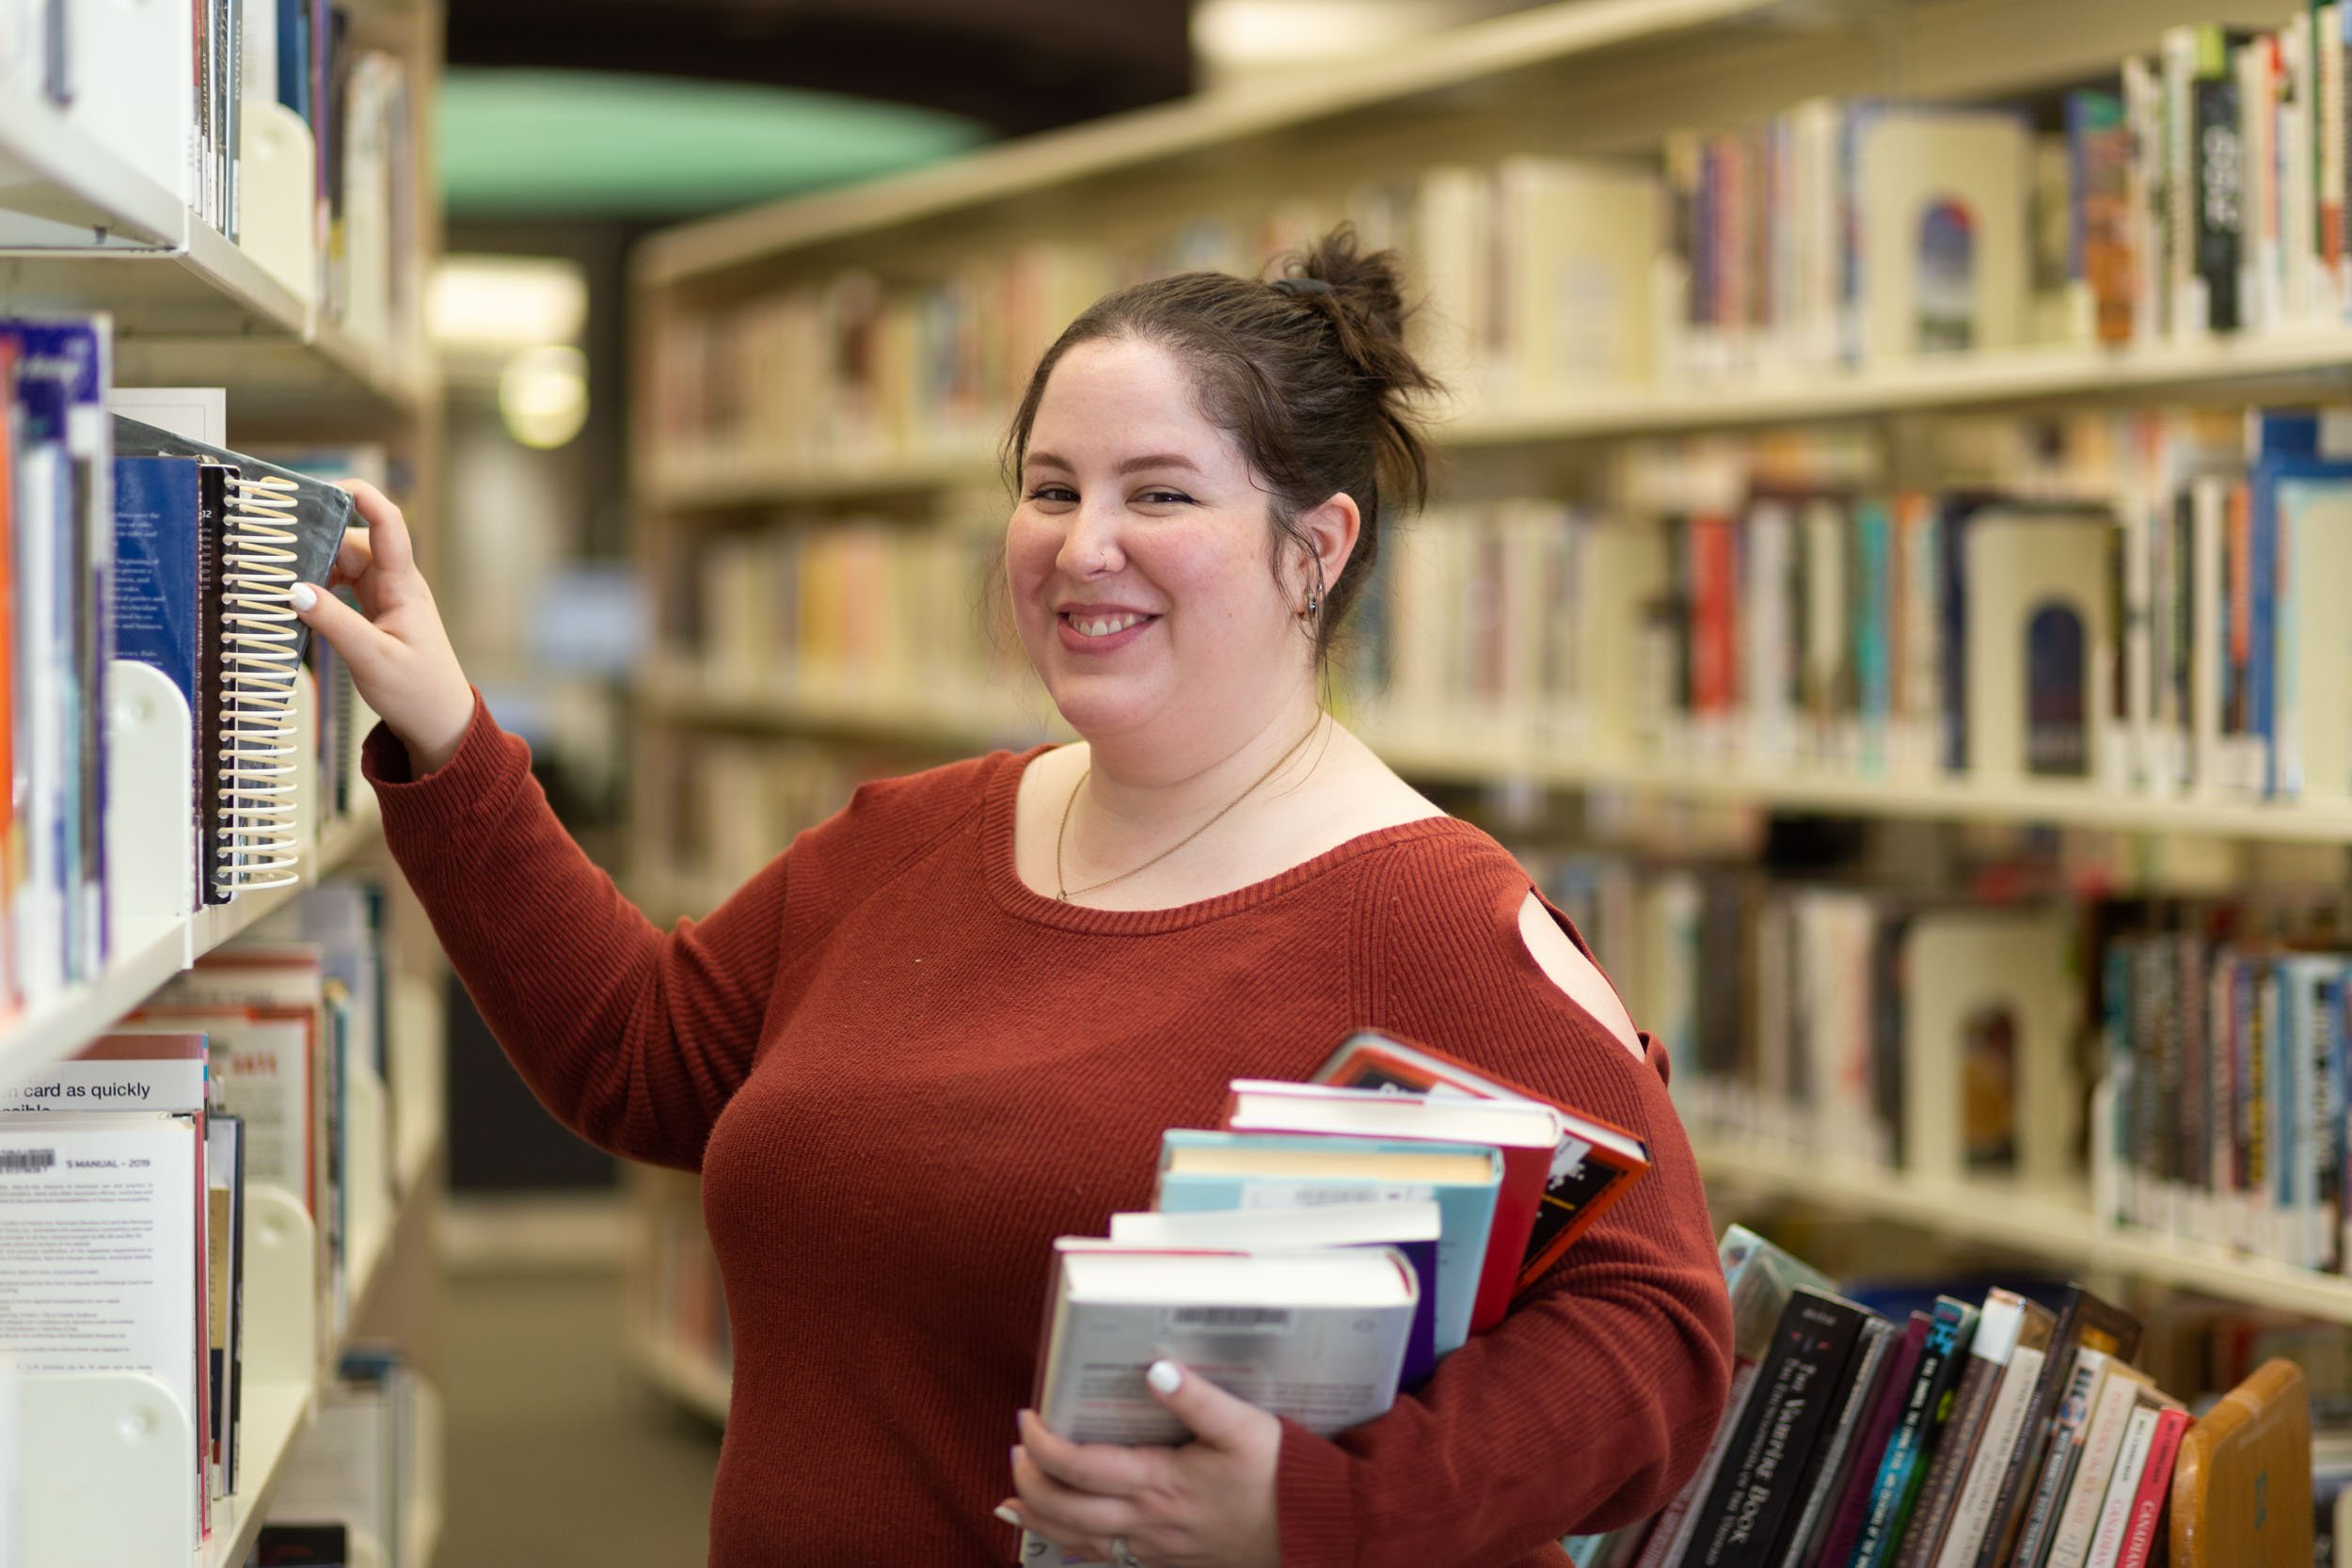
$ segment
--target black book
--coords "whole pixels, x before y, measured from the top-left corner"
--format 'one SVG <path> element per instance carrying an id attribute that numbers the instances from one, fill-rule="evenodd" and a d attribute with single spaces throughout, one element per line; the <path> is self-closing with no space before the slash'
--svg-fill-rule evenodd
<path id="1" fill-rule="evenodd" d="M 1853 1303 L 1806 1288 L 1798 1288 L 1784 1309 L 1714 1485 L 1703 1505 L 1680 1568 L 1768 1568 L 1784 1522 L 1797 1510 L 1800 1486 L 1810 1456 L 1841 1395 L 1868 1311 Z"/>
<path id="2" fill-rule="evenodd" d="M 1833 1418 L 1815 1445 L 1797 1491 L 1799 1501 L 1778 1541 L 1772 1560 L 1782 1568 L 1804 1568 L 1819 1549 L 1857 1458 L 1862 1434 L 1900 1338 L 1892 1323 L 1883 1319 L 1866 1319 Z"/>
<path id="3" fill-rule="evenodd" d="M 1977 1307 L 1946 1295 L 1937 1297 L 1928 1338 L 1897 1424 L 1881 1457 L 1869 1499 L 1863 1533 L 1851 1560 L 1855 1568 L 1880 1568 L 1900 1543 L 1944 1421 L 1949 1416 L 1955 1386 L 1979 1314 Z"/>
<path id="4" fill-rule="evenodd" d="M 2069 1285 L 2059 1307 L 2050 1347 L 2031 1394 L 2023 1429 L 2011 1452 L 1976 1561 L 1976 1568 L 1996 1568 L 2009 1562 L 2031 1497 L 2059 1403 L 2073 1377 L 2077 1350 L 2096 1349 L 2127 1363 L 2136 1355 L 2143 1327 L 2138 1319 L 2076 1285 Z"/>

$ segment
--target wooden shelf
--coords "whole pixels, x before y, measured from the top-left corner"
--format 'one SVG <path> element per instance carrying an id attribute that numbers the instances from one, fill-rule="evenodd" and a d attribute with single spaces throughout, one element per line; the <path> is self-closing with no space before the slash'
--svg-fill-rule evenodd
<path id="1" fill-rule="evenodd" d="M 638 480 L 639 488 L 658 504 L 679 510 L 911 496 L 999 483 L 994 453 L 973 448 L 914 455 L 877 454 L 860 458 L 814 460 L 761 450 L 714 451 L 675 450 L 658 452 L 647 461 Z"/>
<path id="2" fill-rule="evenodd" d="M 0 1032 L 0 1078 L 70 1054 L 101 1035 L 202 954 L 222 945 L 349 860 L 381 834 L 372 795 L 361 811 L 325 828 L 320 844 L 296 884 L 251 894 L 178 920 L 119 923 L 115 958 L 102 974 L 20 1016 Z"/>
<path id="3" fill-rule="evenodd" d="M 2087 1185 L 2034 1189 L 1993 1180 L 1942 1181 L 1860 1164 L 1827 1162 L 1807 1151 L 1757 1141 L 1693 1135 L 1693 1147 L 1710 1189 L 1733 1195 L 1760 1194 L 1853 1216 L 1884 1220 L 2035 1258 L 2075 1271 L 2106 1271 L 2207 1294 L 2352 1325 L 2352 1278 L 2330 1275 L 2143 1229 L 2101 1224 L 2093 1215 Z"/>

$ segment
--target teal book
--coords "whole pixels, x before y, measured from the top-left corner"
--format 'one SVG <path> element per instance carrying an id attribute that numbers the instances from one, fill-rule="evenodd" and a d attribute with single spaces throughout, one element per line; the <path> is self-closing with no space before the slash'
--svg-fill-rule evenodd
<path id="1" fill-rule="evenodd" d="M 1440 1357 L 1466 1342 L 1503 1170 L 1501 1153 L 1492 1147 L 1325 1135 L 1171 1130 L 1164 1134 L 1155 1207 L 1164 1212 L 1293 1208 L 1351 1202 L 1435 1200 L 1440 1212 L 1433 1345 Z"/>
<path id="2" fill-rule="evenodd" d="M 1954 1297 L 1938 1296 L 1921 1357 L 1873 1482 L 1862 1534 L 1847 1568 L 1879 1568 L 1894 1560 L 1950 1406 L 1979 1309 Z"/>

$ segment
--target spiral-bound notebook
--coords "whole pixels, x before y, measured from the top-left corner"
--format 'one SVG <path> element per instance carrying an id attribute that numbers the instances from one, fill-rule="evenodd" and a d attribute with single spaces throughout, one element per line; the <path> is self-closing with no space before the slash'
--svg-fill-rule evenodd
<path id="1" fill-rule="evenodd" d="M 347 492 L 307 476 L 118 415 L 113 421 L 118 475 L 134 483 L 118 505 L 119 603 L 124 618 L 117 640 L 125 654 L 166 668 L 188 697 L 195 722 L 199 895 L 204 903 L 226 903 L 239 892 L 286 884 L 299 876 L 294 796 L 297 758 L 293 709 L 308 628 L 292 611 L 289 594 L 295 581 L 324 583 L 354 508 Z"/>

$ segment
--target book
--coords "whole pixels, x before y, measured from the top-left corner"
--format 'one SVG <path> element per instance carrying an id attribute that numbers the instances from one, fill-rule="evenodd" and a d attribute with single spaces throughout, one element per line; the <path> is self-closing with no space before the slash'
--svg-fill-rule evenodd
<path id="1" fill-rule="evenodd" d="M 324 583 L 354 509 L 347 492 L 290 470 L 116 414 L 111 436 L 117 455 L 192 457 L 229 469 L 220 548 L 223 562 L 234 556 L 239 568 L 233 584 L 225 570 L 216 579 L 223 603 L 231 602 L 249 639 L 263 626 L 269 634 L 245 643 L 245 656 L 220 663 L 217 694 L 222 713 L 218 844 L 202 875 L 217 895 L 292 883 L 298 874 L 295 831 L 267 782 L 278 780 L 279 758 L 293 740 L 294 685 L 309 629 L 292 611 L 288 594 L 295 582 Z M 206 648 L 206 658 L 215 657 L 216 641 Z"/>
<path id="2" fill-rule="evenodd" d="M 235 1495 L 241 1472 L 245 1253 L 245 1164 L 242 1117 L 216 1113 L 206 1117 L 208 1278 L 210 1308 L 209 1369 L 212 1419 L 211 1442 L 215 1497 Z"/>
<path id="3" fill-rule="evenodd" d="M 2085 1560 L 2086 1568 L 2118 1568 L 2162 1415 L 2178 1409 L 2178 1402 L 2151 1389 L 2140 1390 L 2136 1407 L 2129 1419 Z"/>
<path id="4" fill-rule="evenodd" d="M 2145 1391 L 2153 1387 L 2145 1373 L 2118 1362 L 2111 1362 L 2111 1373 L 2100 1389 L 2082 1439 L 2081 1450 L 2042 1568 L 2084 1568 L 2100 1521 L 2102 1506 L 2123 1449 L 2128 1427 Z"/>
<path id="5" fill-rule="evenodd" d="M 1902 360 L 1928 354 L 2005 347 L 2023 341 L 2028 294 L 2027 175 L 2030 138 L 2019 119 L 1994 111 L 1881 104 L 1858 111 L 1855 203 L 1861 222 L 1863 356 L 1868 361 Z"/>
<path id="6" fill-rule="evenodd" d="M 1773 1343 L 1773 1334 L 1795 1289 L 1806 1286 L 1827 1293 L 1833 1287 L 1825 1275 L 1747 1227 L 1734 1224 L 1719 1239 L 1718 1262 L 1724 1273 L 1732 1313 L 1734 1362 L 1726 1406 L 1699 1466 L 1657 1517 L 1637 1560 L 1636 1568 L 1654 1568 L 1679 1560 L 1696 1526 L 1694 1510 L 1708 1496 L 1756 1382 L 1758 1364 Z"/>
<path id="7" fill-rule="evenodd" d="M 1943 1422 L 1947 1417 L 1965 1350 L 1976 1323 L 1979 1308 L 1948 1296 L 1937 1297 L 1925 1347 L 1875 1476 L 1863 1528 L 1848 1568 L 1877 1568 L 1888 1561 L 1903 1535 Z"/>
<path id="8" fill-rule="evenodd" d="M 2019 1436 L 2011 1448 L 1976 1562 L 1978 1568 L 1999 1568 L 2013 1549 L 2060 1401 L 2071 1379 L 2076 1352 L 2087 1347 L 2126 1361 L 2137 1354 L 2142 1331 L 2140 1320 L 2077 1285 L 2070 1285 L 2057 1307 L 2057 1321 L 2046 1345 L 2047 1353 L 2029 1395 Z"/>
<path id="9" fill-rule="evenodd" d="M 1502 1156 L 1491 1147 L 1333 1137 L 1170 1130 L 1164 1134 L 1154 1207 L 1163 1211 L 1282 1209 L 1334 1203 L 1429 1199 L 1438 1202 L 1442 1217 L 1436 1269 L 1435 1351 L 1440 1357 L 1465 1343 L 1502 1173 Z"/>
<path id="10" fill-rule="evenodd" d="M 1697 1526 L 1681 1561 L 1683 1568 L 1740 1568 L 1771 1562 L 1784 1520 L 1799 1504 L 1797 1487 L 1809 1452 L 1836 1402 L 1868 1313 L 1854 1303 L 1802 1287 L 1789 1299 L 1708 1496 L 1696 1512 Z"/>
<path id="11" fill-rule="evenodd" d="M 1470 1322 L 1471 1334 L 1493 1327 L 1507 1310 L 1543 1200 L 1563 1129 L 1550 1107 L 1535 1102 L 1259 1080 L 1233 1080 L 1225 1123 L 1229 1131 L 1322 1134 L 1491 1146 L 1502 1153 L 1502 1176 Z"/>
<path id="12" fill-rule="evenodd" d="M 1208 1253 L 1067 1238 L 1058 1243 L 1035 1407 L 1047 1428 L 1074 1442 L 1168 1446 L 1185 1441 L 1189 1433 L 1152 1397 L 1143 1378 L 1151 1364 L 1165 1358 L 1192 1369 L 1236 1396 L 1327 1435 L 1385 1413 L 1394 1400 L 1417 1287 L 1402 1257 L 1392 1250 L 1344 1248 Z"/>
<path id="13" fill-rule="evenodd" d="M 2117 1568 L 2146 1568 L 2157 1547 L 2157 1535 L 2164 1520 L 2171 1488 L 2174 1462 L 2183 1434 L 2192 1420 L 2184 1409 L 2170 1408 L 2157 1411 L 2138 1484 L 2134 1492 L 2117 1560 Z"/>
<path id="14" fill-rule="evenodd" d="M 2029 1408 L 2048 1354 L 2056 1318 L 2045 1309 L 2022 1316 L 1994 1393 L 1983 1408 L 1979 1426 L 1973 1434 L 1963 1434 L 1956 1425 L 1947 1425 L 1945 1442 L 1953 1444 L 1973 1436 L 1964 1475 L 1932 1560 L 1936 1568 L 1958 1568 L 1976 1560 L 1989 1535 L 1997 1497 L 2027 1424 Z M 1915 1513 L 1915 1530 L 1923 1521 Z"/>
<path id="15" fill-rule="evenodd" d="M 2038 1314 L 2044 1341 L 2053 1321 L 2049 1312 L 2012 1291 L 1997 1288 L 1989 1293 L 1979 1310 L 1942 1435 L 1935 1448 L 1896 1560 L 1897 1568 L 1940 1565 L 1939 1556 L 1976 1454 L 1979 1438 L 2026 1323 L 2028 1307 Z M 1982 1506 L 1989 1513 L 1991 1498 L 1989 1482 Z"/>
<path id="16" fill-rule="evenodd" d="M 1521 1291 L 1535 1283 L 1574 1241 L 1631 1187 L 1648 1168 L 1647 1146 L 1632 1133 L 1495 1077 L 1477 1071 L 1435 1049 L 1368 1030 L 1352 1035 L 1313 1072 L 1312 1082 L 1344 1086 L 1433 1092 L 1441 1088 L 1481 1097 L 1525 1100 L 1549 1107 L 1560 1121 L 1560 1140 L 1553 1153 L 1541 1206 L 1532 1228 L 1517 1288 Z"/>
<path id="17" fill-rule="evenodd" d="M 204 1257 L 199 1241 L 205 1186 L 203 1149 L 194 1117 L 176 1113 L 0 1113 L 0 1243 L 8 1248 L 13 1277 L 42 1280 L 40 1291 L 0 1292 L 0 1336 L 21 1371 L 120 1371 L 145 1373 L 166 1389 L 195 1436 L 196 1465 L 188 1479 L 199 1522 L 207 1507 L 204 1381 L 199 1372 L 205 1306 Z M 92 1246 L 92 1229 L 108 1232 L 111 1245 Z"/>
<path id="18" fill-rule="evenodd" d="M 1215 1250 L 1266 1248 L 1278 1250 L 1310 1246 L 1390 1246 L 1406 1258 L 1420 1287 L 1399 1381 L 1407 1387 L 1417 1385 L 1434 1369 L 1437 1249 L 1442 1225 L 1441 1212 L 1435 1201 L 1409 1199 L 1391 1202 L 1332 1204 L 1298 1209 L 1114 1213 L 1109 1222 L 1109 1238 L 1115 1242 L 1168 1248 L 1198 1247 Z"/>
<path id="19" fill-rule="evenodd" d="M 1875 1410 L 1877 1398 L 1903 1336 L 1883 1318 L 1865 1320 L 1845 1388 L 1796 1486 L 1800 1508 L 1784 1529 L 1773 1560 L 1780 1568 L 1804 1568 L 1814 1560 L 1856 1461 L 1866 1424 Z"/>
<path id="20" fill-rule="evenodd" d="M 1841 1568 L 1851 1560 L 1864 1529 L 1878 1471 L 1923 1355 L 1933 1321 L 1928 1312 L 1913 1311 L 1895 1347 L 1866 1422 L 1855 1445 L 1848 1474 L 1833 1502 L 1830 1521 L 1812 1560 L 1825 1568 Z"/>
<path id="21" fill-rule="evenodd" d="M 196 1114 L 206 1111 L 211 1096 L 207 1039 L 202 1033 L 118 1033 L 95 1039 L 72 1055 L 28 1069 L 10 1084 L 0 1085 L 0 1112 L 151 1111 Z"/>
<path id="22" fill-rule="evenodd" d="M 2049 1552 L 2065 1496 L 2080 1459 L 2085 1430 L 2115 1360 L 2104 1352 L 2087 1348 L 2076 1351 L 2074 1371 L 2059 1404 L 2046 1449 L 2011 1559 L 2017 1568 L 2041 1568 Z"/>

